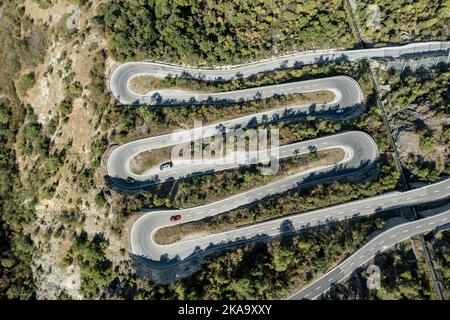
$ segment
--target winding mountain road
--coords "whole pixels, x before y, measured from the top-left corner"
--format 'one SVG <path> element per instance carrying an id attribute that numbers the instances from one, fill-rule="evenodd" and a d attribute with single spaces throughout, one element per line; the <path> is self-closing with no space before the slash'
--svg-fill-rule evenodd
<path id="1" fill-rule="evenodd" d="M 361 131 L 350 131 L 330 136 L 281 146 L 275 150 L 280 159 L 308 153 L 314 150 L 342 149 L 345 155 L 337 164 L 315 168 L 283 178 L 264 186 L 203 206 L 181 210 L 153 211 L 143 215 L 133 226 L 130 236 L 130 241 L 133 253 L 148 258 L 153 266 L 169 266 L 197 252 L 213 247 L 224 248 L 224 242 L 232 242 L 242 239 L 247 239 L 262 232 L 272 235 L 276 234 L 277 223 L 270 223 L 270 230 L 266 229 L 264 223 L 253 226 L 251 231 L 245 229 L 198 238 L 163 246 L 154 243 L 153 236 L 158 229 L 175 224 L 169 220 L 170 215 L 182 213 L 181 223 L 198 220 L 243 206 L 268 196 L 284 192 L 297 187 L 310 185 L 361 173 L 368 169 L 377 158 L 378 153 L 376 144 L 370 136 Z M 113 150 L 108 158 L 107 167 L 108 174 L 112 181 L 123 189 L 134 189 L 205 173 L 235 168 L 248 163 L 248 161 L 236 161 L 236 157 L 230 162 L 196 160 L 180 162 L 174 161 L 173 167 L 165 170 L 159 170 L 158 166 L 140 175 L 134 174 L 130 168 L 130 161 L 140 153 L 150 150 L 173 146 L 223 133 L 234 132 L 239 129 L 275 121 L 288 121 L 293 118 L 305 117 L 309 114 L 342 118 L 350 118 L 358 114 L 363 106 L 363 93 L 357 82 L 345 75 L 324 79 L 292 83 L 287 84 L 299 92 L 308 91 L 310 87 L 333 91 L 335 98 L 331 103 L 317 106 L 312 111 L 310 105 L 295 106 L 263 112 L 200 128 L 197 133 L 194 129 L 133 141 L 122 145 Z M 336 114 L 336 110 L 343 109 L 342 113 Z M 274 153 L 275 147 L 270 150 Z"/>
<path id="2" fill-rule="evenodd" d="M 363 50 L 318 52 L 305 54 L 297 54 L 229 68 L 215 69 L 197 69 L 147 62 L 124 63 L 114 71 L 110 79 L 110 91 L 121 103 L 172 106 L 188 104 L 215 104 L 246 101 L 280 95 L 322 91 L 327 90 L 332 92 L 335 98 L 332 102 L 320 105 L 299 105 L 267 111 L 189 130 L 128 142 L 112 150 L 107 161 L 107 172 L 112 181 L 119 187 L 125 189 L 137 189 L 208 172 L 216 172 L 248 164 L 248 157 L 241 161 L 219 162 L 210 159 L 206 161 L 175 161 L 172 168 L 161 170 L 155 167 L 141 174 L 134 174 L 130 168 L 130 161 L 141 152 L 175 146 L 195 140 L 233 132 L 239 130 L 273 122 L 304 118 L 308 115 L 346 119 L 354 117 L 362 112 L 364 99 L 361 88 L 355 80 L 342 76 L 218 93 L 201 93 L 164 89 L 150 92 L 140 96 L 129 89 L 129 81 L 134 77 L 145 74 L 161 78 L 168 76 L 190 77 L 203 80 L 224 81 L 250 76 L 255 74 L 307 64 L 341 59 L 354 60 L 365 58 L 393 58 L 410 54 L 450 49 L 450 41 L 412 44 L 403 46 Z M 309 212 L 276 219 L 229 231 L 203 236 L 195 236 L 167 245 L 159 245 L 154 240 L 154 232 L 164 227 L 197 220 L 223 213 L 259 200 L 300 186 L 304 187 L 322 182 L 362 173 L 371 167 L 378 155 L 377 147 L 371 136 L 359 131 L 347 131 L 339 134 L 281 146 L 276 150 L 280 159 L 307 153 L 311 150 L 342 149 L 345 155 L 341 161 L 333 165 L 315 168 L 280 179 L 268 184 L 207 205 L 181 210 L 158 210 L 146 211 L 133 225 L 130 234 L 131 249 L 133 254 L 146 258 L 146 263 L 153 267 L 164 268 L 178 264 L 182 260 L 202 252 L 221 250 L 228 246 L 296 231 L 314 226 L 393 209 L 437 200 L 449 197 L 450 179 L 435 184 L 405 192 L 394 192 Z M 321 290 L 316 287 L 298 293 L 293 298 L 311 297 Z M 181 213 L 181 221 L 171 222 L 169 217 Z M 339 281 L 337 274 L 322 281 Z"/>
<path id="3" fill-rule="evenodd" d="M 199 220 L 249 204 L 265 197 L 287 191 L 300 185 L 305 186 L 331 179 L 335 179 L 364 170 L 374 161 L 377 155 L 377 148 L 372 138 L 363 132 L 351 131 L 328 137 L 287 145 L 285 150 L 289 152 L 286 156 L 292 156 L 295 149 L 304 150 L 311 145 L 316 145 L 319 150 L 326 148 L 344 148 L 346 155 L 339 164 L 316 168 L 298 173 L 275 181 L 264 186 L 250 190 L 216 202 L 203 206 L 180 210 L 151 211 L 145 214 L 134 223 L 130 236 L 131 246 L 134 254 L 141 255 L 158 262 L 163 256 L 167 259 L 184 259 L 196 251 L 205 249 L 211 246 L 239 239 L 252 237 L 260 233 L 277 234 L 274 230 L 278 228 L 280 223 L 275 221 L 265 224 L 258 224 L 248 228 L 237 229 L 233 231 L 206 236 L 162 246 L 154 242 L 153 235 L 158 229 L 175 224 L 169 220 L 170 215 L 181 214 L 183 219 L 178 223 L 184 223 Z"/>
<path id="4" fill-rule="evenodd" d="M 291 106 L 249 115 L 224 122 L 205 126 L 198 129 L 185 130 L 169 134 L 137 140 L 122 145 L 114 149 L 109 156 L 107 164 L 108 174 L 115 183 L 122 188 L 134 189 L 207 172 L 212 170 L 217 171 L 235 168 L 246 161 L 217 161 L 183 162 L 179 163 L 175 162 L 173 167 L 163 171 L 159 170 L 147 171 L 142 174 L 134 174 L 130 168 L 130 161 L 140 153 L 156 149 L 175 146 L 191 141 L 234 132 L 237 130 L 278 121 L 288 121 L 293 119 L 304 118 L 309 115 L 347 119 L 356 115 L 361 111 L 363 102 L 363 93 L 358 83 L 350 77 L 343 76 L 322 79 L 291 83 L 260 88 L 262 92 L 277 90 L 282 87 L 286 90 L 294 90 L 298 93 L 310 92 L 310 90 L 328 90 L 334 93 L 335 99 L 330 103 L 312 106 L 308 105 Z M 373 160 L 374 144 L 366 136 L 365 141 L 345 140 L 339 135 L 332 137 L 318 139 L 280 147 L 280 158 L 292 156 L 294 152 L 303 153 L 308 151 L 310 147 L 315 147 L 319 150 L 341 147 L 348 150 L 350 142 L 355 150 L 365 149 L 367 156 L 361 154 L 352 160 L 357 161 Z M 342 110 L 341 114 L 336 114 L 336 110 Z M 354 137 L 348 134 L 344 137 Z"/>
<path id="5" fill-rule="evenodd" d="M 151 62 L 133 62 L 121 64 L 111 75 L 109 85 L 111 93 L 123 104 L 177 105 L 187 103 L 192 104 L 207 103 L 226 103 L 252 100 L 261 93 L 261 97 L 268 97 L 278 94 L 290 94 L 295 93 L 295 87 L 271 86 L 265 90 L 261 88 L 255 88 L 237 91 L 218 93 L 200 94 L 192 92 L 168 90 L 156 90 L 143 95 L 133 92 L 129 87 L 130 80 L 137 76 L 148 75 L 158 78 L 164 78 L 168 76 L 213 81 L 228 81 L 236 79 L 249 77 L 256 74 L 297 67 L 304 65 L 341 60 L 353 61 L 366 58 L 371 59 L 381 58 L 388 59 L 437 51 L 447 51 L 450 47 L 450 41 L 445 42 L 433 42 L 415 43 L 399 46 L 357 50 L 331 50 L 308 53 L 301 52 L 238 66 L 231 66 L 213 69 L 202 69 Z"/>
<path id="6" fill-rule="evenodd" d="M 221 250 L 228 245 L 234 245 L 238 242 L 244 243 L 257 238 L 273 237 L 284 233 L 298 231 L 310 227 L 357 217 L 361 217 L 388 210 L 435 201 L 450 197 L 450 179 L 435 184 L 405 192 L 393 192 L 374 197 L 317 210 L 272 220 L 237 229 L 210 235 L 196 237 L 166 245 L 159 245 L 154 241 L 153 236 L 158 229 L 175 224 L 169 221 L 169 216 L 181 213 L 183 217 L 182 223 L 198 220 L 224 212 L 255 201 L 269 195 L 285 191 L 295 186 L 298 182 L 296 177 L 285 179 L 295 181 L 290 183 L 282 180 L 273 184 L 259 188 L 216 202 L 206 205 L 188 209 L 178 210 L 148 211 L 135 222 L 130 233 L 130 240 L 133 253 L 148 258 L 148 263 L 153 267 L 166 267 L 171 266 L 199 252 Z M 306 186 L 307 182 L 301 185 Z"/>

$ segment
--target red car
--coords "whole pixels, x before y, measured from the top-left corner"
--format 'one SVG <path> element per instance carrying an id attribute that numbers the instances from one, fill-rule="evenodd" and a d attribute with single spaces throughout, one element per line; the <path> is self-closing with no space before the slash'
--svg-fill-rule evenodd
<path id="1" fill-rule="evenodd" d="M 175 216 L 171 216 L 170 219 L 172 221 L 179 221 L 181 219 L 181 215 L 173 215 Z"/>

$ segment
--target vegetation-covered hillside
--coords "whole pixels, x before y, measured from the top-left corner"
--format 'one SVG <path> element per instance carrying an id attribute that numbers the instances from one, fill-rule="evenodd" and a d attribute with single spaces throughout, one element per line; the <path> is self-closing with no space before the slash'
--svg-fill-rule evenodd
<path id="1" fill-rule="evenodd" d="M 412 73 L 392 71 L 384 75 L 385 83 L 390 85 L 390 90 L 386 97 L 386 109 L 396 137 L 401 159 L 409 181 L 423 181 L 428 182 L 435 181 L 446 175 L 450 174 L 450 94 L 449 85 L 450 73 L 447 66 L 441 66 L 431 70 L 422 70 Z"/>
<path id="2" fill-rule="evenodd" d="M 0 2 L 0 63 L 2 67 L 0 71 L 0 299 L 26 299 L 33 296 L 33 280 L 30 265 L 34 248 L 26 225 L 34 218 L 33 200 L 33 191 L 25 189 L 18 178 L 19 172 L 14 145 L 18 131 L 24 120 L 25 108 L 17 98 L 15 82 L 19 77 L 20 67 L 33 68 L 41 60 L 46 41 L 42 26 L 39 27 L 23 17 L 24 8 L 16 5 L 13 1 L 6 0 Z"/>
<path id="3" fill-rule="evenodd" d="M 213 0 L 204 1 L 198 0 L 177 1 L 169 0 L 160 1 L 134 0 L 113 0 L 104 7 L 104 24 L 109 42 L 109 49 L 113 56 L 120 60 L 146 58 L 195 64 L 210 63 L 232 63 L 246 61 L 287 51 L 331 47 L 352 47 L 354 39 L 344 9 L 344 0 L 296 0 L 278 1 L 256 0 L 235 0 L 231 1 Z"/>
<path id="4" fill-rule="evenodd" d="M 356 0 L 357 8 L 357 14 L 361 30 L 366 41 L 373 43 L 400 43 L 439 40 L 449 39 L 450 35 L 450 2 L 447 0 Z M 379 27 L 375 26 L 379 22 Z"/>

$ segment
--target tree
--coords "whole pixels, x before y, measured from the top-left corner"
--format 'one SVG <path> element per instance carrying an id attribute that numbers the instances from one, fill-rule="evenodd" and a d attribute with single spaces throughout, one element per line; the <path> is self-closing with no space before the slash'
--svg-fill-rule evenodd
<path id="1" fill-rule="evenodd" d="M 19 88 L 24 91 L 26 92 L 27 91 L 33 87 L 35 82 L 35 77 L 34 73 L 30 73 L 28 74 L 22 75 L 19 80 Z"/>

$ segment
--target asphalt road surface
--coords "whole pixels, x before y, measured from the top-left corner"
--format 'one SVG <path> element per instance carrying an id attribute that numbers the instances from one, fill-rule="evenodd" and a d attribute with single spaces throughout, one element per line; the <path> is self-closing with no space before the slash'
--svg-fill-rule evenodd
<path id="1" fill-rule="evenodd" d="M 168 181 L 199 174 L 210 171 L 219 171 L 237 167 L 246 161 L 237 161 L 222 163 L 223 161 L 213 161 L 175 162 L 172 168 L 164 170 L 149 170 L 141 174 L 134 174 L 130 168 L 130 161 L 140 153 L 151 150 L 179 145 L 184 143 L 225 133 L 236 132 L 236 130 L 276 121 L 288 121 L 295 118 L 303 118 L 309 115 L 318 115 L 324 117 L 332 117 L 336 119 L 348 119 L 361 112 L 363 101 L 363 93 L 357 82 L 351 78 L 344 76 L 340 76 L 322 79 L 291 83 L 281 86 L 287 90 L 294 89 L 298 92 L 306 92 L 310 90 L 329 90 L 335 93 L 335 100 L 327 104 L 313 106 L 309 105 L 301 105 L 267 111 L 238 118 L 221 123 L 209 125 L 196 130 L 192 129 L 159 136 L 142 139 L 123 144 L 112 151 L 108 159 L 107 166 L 108 175 L 120 188 L 135 189 Z M 365 149 L 368 153 L 353 158 L 354 161 L 360 161 L 373 160 L 374 146 L 372 139 L 361 133 L 344 135 L 348 140 L 339 135 L 299 143 L 280 147 L 280 157 L 292 156 L 294 152 L 304 153 L 308 151 L 310 147 L 315 147 L 320 150 L 336 147 L 347 149 L 352 148 L 356 150 Z M 279 86 L 269 86 L 267 90 L 277 90 Z M 356 136 L 362 140 L 349 139 Z M 336 113 L 339 109 L 343 113 Z"/>
<path id="2" fill-rule="evenodd" d="M 225 242 L 234 242 L 256 236 L 260 234 L 275 235 L 280 223 L 270 224 L 270 230 L 265 229 L 264 224 L 256 225 L 252 228 L 205 237 L 191 241 L 161 247 L 153 241 L 153 234 L 160 228 L 175 224 L 170 221 L 170 215 L 182 214 L 181 223 L 198 220 L 243 206 L 268 196 L 287 191 L 300 185 L 305 186 L 363 172 L 376 160 L 378 152 L 376 144 L 370 136 L 361 131 L 350 131 L 326 137 L 281 146 L 276 150 L 280 159 L 296 155 L 308 153 L 312 150 L 318 151 L 337 148 L 344 150 L 344 159 L 337 164 L 315 168 L 286 177 L 269 184 L 208 205 L 179 211 L 164 211 L 150 212 L 142 216 L 133 226 L 130 237 L 132 252 L 137 255 L 146 257 L 159 266 L 168 266 L 197 252 L 211 247 L 222 249 Z M 210 160 L 204 161 L 175 161 L 172 169 L 160 170 L 158 166 L 140 175 L 134 174 L 130 169 L 130 161 L 138 154 L 142 152 L 176 145 L 226 132 L 233 132 L 243 128 L 274 121 L 286 121 L 293 117 L 299 117 L 323 112 L 327 115 L 345 119 L 351 117 L 361 111 L 363 100 L 362 90 L 356 81 L 348 77 L 339 76 L 330 78 L 281 85 L 285 90 L 294 89 L 298 92 L 306 92 L 310 90 L 331 90 L 336 97 L 331 103 L 318 106 L 312 111 L 310 105 L 297 106 L 269 111 L 203 127 L 198 130 L 193 129 L 175 133 L 133 141 L 122 145 L 113 150 L 108 159 L 107 166 L 108 176 L 121 188 L 132 189 L 184 178 L 190 176 L 234 168 L 247 163 L 243 161 L 235 161 L 222 163 Z M 263 90 L 277 90 L 281 86 L 269 86 Z M 340 109 L 343 113 L 335 113 Z M 309 220 L 306 225 L 314 222 Z"/>
<path id="3" fill-rule="evenodd" d="M 205 94 L 201 94 L 193 92 L 166 90 L 156 90 L 143 95 L 135 93 L 129 89 L 129 81 L 134 77 L 142 75 L 148 75 L 159 78 L 164 78 L 168 76 L 199 79 L 201 80 L 224 81 L 248 77 L 260 73 L 296 67 L 303 65 L 346 59 L 352 61 L 364 58 L 383 58 L 387 59 L 436 51 L 444 51 L 450 49 L 450 41 L 445 42 L 435 42 L 415 43 L 399 46 L 357 50 L 347 50 L 343 51 L 331 50 L 308 53 L 298 53 L 239 66 L 231 66 L 214 69 L 198 69 L 161 63 L 143 62 L 132 62 L 122 64 L 113 71 L 110 80 L 110 91 L 121 103 L 128 104 L 174 105 L 186 103 L 194 104 L 203 103 L 226 103 L 251 100 L 258 96 L 262 98 L 272 96 L 276 94 L 290 94 L 306 88 L 296 88 L 295 85 L 283 87 L 282 85 L 249 89 L 229 92 Z"/>
<path id="4" fill-rule="evenodd" d="M 327 292 L 334 285 L 342 281 L 352 274 L 358 267 L 365 264 L 378 254 L 390 248 L 396 244 L 419 234 L 428 232 L 441 225 L 450 223 L 450 210 L 447 210 L 439 214 L 411 222 L 398 225 L 380 234 L 368 242 L 358 250 L 337 266 L 313 283 L 290 297 L 291 300 L 308 299 L 314 299 Z M 449 192 L 447 188 L 447 197 Z"/>
<path id="5" fill-rule="evenodd" d="M 367 216 L 383 211 L 430 202 L 450 197 L 450 179 L 424 187 L 405 192 L 393 192 L 374 197 L 317 210 L 267 221 L 249 226 L 215 234 L 195 237 L 166 245 L 158 245 L 152 238 L 158 229 L 175 224 L 198 220 L 234 209 L 238 207 L 261 199 L 269 195 L 285 191 L 293 186 L 298 181 L 292 182 L 290 177 L 272 184 L 258 188 L 206 205 L 188 209 L 177 210 L 147 211 L 134 223 L 130 235 L 131 248 L 134 254 L 148 258 L 148 263 L 154 267 L 165 267 L 174 265 L 198 252 L 220 250 L 230 245 L 234 245 L 239 242 L 246 242 L 267 237 L 277 236 L 283 233 L 295 232 L 310 227 L 357 217 Z M 182 220 L 178 222 L 171 222 L 169 217 L 176 214 L 181 214 Z"/>
<path id="6" fill-rule="evenodd" d="M 133 141 L 119 146 L 112 151 L 107 162 L 108 175 L 120 188 L 133 189 L 184 178 L 189 176 L 234 168 L 247 162 L 218 163 L 211 160 L 198 162 L 174 162 L 174 166 L 168 170 L 151 169 L 140 175 L 133 174 L 130 169 L 130 160 L 143 151 L 173 146 L 195 140 L 275 121 L 286 121 L 297 118 L 305 117 L 309 114 L 327 116 L 344 120 L 352 117 L 362 111 L 363 95 L 358 83 L 352 79 L 344 76 L 275 85 L 229 92 L 204 94 L 166 89 L 144 95 L 137 95 L 129 90 L 129 80 L 136 76 L 146 74 L 162 78 L 169 75 L 216 81 L 223 81 L 305 64 L 341 59 L 356 60 L 362 58 L 395 57 L 448 49 L 450 42 L 414 43 L 406 46 L 362 50 L 317 52 L 308 54 L 297 54 L 236 67 L 217 69 L 191 69 L 178 66 L 145 62 L 124 63 L 114 71 L 110 80 L 110 89 L 114 96 L 123 103 L 165 105 L 173 106 L 186 104 L 207 103 L 217 104 L 244 101 L 280 95 L 328 90 L 334 93 L 334 102 L 318 106 L 304 105 L 267 111 L 203 127 L 199 130 L 190 130 Z M 274 194 L 281 193 L 299 186 L 303 187 L 333 179 L 363 172 L 373 163 L 377 156 L 377 148 L 372 138 L 363 132 L 351 131 L 326 137 L 282 146 L 277 150 L 281 158 L 308 152 L 312 148 L 319 150 L 340 147 L 345 153 L 345 157 L 339 164 L 313 169 L 286 177 L 264 186 L 206 205 L 188 209 L 147 211 L 134 223 L 130 235 L 132 253 L 146 258 L 149 265 L 162 268 L 173 265 L 200 252 L 220 250 L 228 246 L 296 231 L 313 226 L 360 216 L 370 215 L 381 211 L 438 200 L 449 196 L 450 180 L 402 193 L 394 192 L 375 197 L 256 224 L 246 227 L 206 236 L 195 236 L 167 245 L 158 245 L 153 239 L 156 231 L 166 226 L 198 220 L 232 210 Z M 180 214 L 183 218 L 177 222 L 170 221 L 170 216 Z"/>

